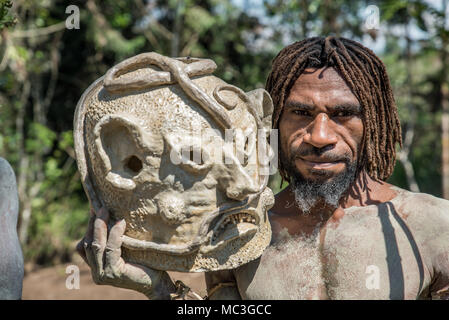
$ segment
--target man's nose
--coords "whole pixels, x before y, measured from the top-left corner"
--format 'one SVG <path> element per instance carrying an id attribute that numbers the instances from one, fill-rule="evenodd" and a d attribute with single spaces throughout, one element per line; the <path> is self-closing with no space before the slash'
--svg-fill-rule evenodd
<path id="1" fill-rule="evenodd" d="M 337 138 L 335 133 L 330 126 L 331 125 L 331 121 L 326 113 L 321 113 L 316 116 L 314 120 L 310 125 L 304 138 L 304 142 L 312 145 L 318 148 L 324 147 L 328 145 L 332 145 L 337 143 Z"/>

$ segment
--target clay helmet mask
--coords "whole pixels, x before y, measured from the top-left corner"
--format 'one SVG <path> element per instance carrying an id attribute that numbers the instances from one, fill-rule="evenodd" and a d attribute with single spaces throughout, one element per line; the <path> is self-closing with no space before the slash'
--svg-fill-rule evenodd
<path id="1" fill-rule="evenodd" d="M 123 61 L 112 68 L 85 91 L 77 105 L 74 122 L 74 134 L 77 162 L 84 188 L 92 207 L 97 210 L 104 205 L 111 213 L 112 219 L 125 219 L 127 226 L 123 237 L 122 254 L 125 260 L 157 269 L 187 272 L 210 271 L 235 268 L 259 257 L 271 241 L 271 230 L 267 215 L 274 202 L 273 192 L 267 186 L 268 179 L 267 164 L 261 160 L 260 143 L 267 135 L 247 134 L 270 130 L 273 107 L 271 98 L 265 90 L 259 89 L 246 93 L 210 74 L 216 69 L 216 63 L 207 59 L 183 58 L 170 58 L 154 53 L 144 53 Z M 234 141 L 245 141 L 242 158 L 225 147 L 226 132 L 239 132 L 256 138 L 241 139 L 242 134 L 235 134 Z M 201 156 L 194 160 L 187 150 L 196 149 Z M 217 161 L 217 149 L 226 161 Z"/>

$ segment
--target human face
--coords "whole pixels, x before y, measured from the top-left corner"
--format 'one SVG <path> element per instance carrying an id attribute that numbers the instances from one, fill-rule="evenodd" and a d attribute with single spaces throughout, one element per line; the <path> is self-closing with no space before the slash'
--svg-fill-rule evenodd
<path id="1" fill-rule="evenodd" d="M 364 126 L 361 117 L 361 108 L 358 100 L 335 69 L 327 67 L 318 69 L 307 69 L 295 82 L 286 100 L 279 124 L 281 150 L 287 165 L 306 180 L 313 181 L 327 182 L 336 176 L 348 169 L 349 164 L 357 161 L 360 144 L 363 140 Z"/>

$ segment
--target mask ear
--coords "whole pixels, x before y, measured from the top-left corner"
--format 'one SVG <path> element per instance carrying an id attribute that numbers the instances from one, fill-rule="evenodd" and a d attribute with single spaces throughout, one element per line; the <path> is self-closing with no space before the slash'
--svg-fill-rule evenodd
<path id="1" fill-rule="evenodd" d="M 130 191 L 136 188 L 135 179 L 144 168 L 145 155 L 152 151 L 146 146 L 155 146 L 160 145 L 151 141 L 152 137 L 144 133 L 138 124 L 138 120 L 128 116 L 116 115 L 108 115 L 101 119 L 97 124 L 94 129 L 95 142 L 97 151 L 106 173 L 105 180 L 110 183 L 113 187 L 126 191 Z"/>
<path id="2" fill-rule="evenodd" d="M 263 89 L 256 89 L 246 93 L 253 103 L 259 115 L 262 120 L 263 127 L 267 130 L 271 129 L 272 124 L 273 104 L 271 97 L 267 91 Z"/>

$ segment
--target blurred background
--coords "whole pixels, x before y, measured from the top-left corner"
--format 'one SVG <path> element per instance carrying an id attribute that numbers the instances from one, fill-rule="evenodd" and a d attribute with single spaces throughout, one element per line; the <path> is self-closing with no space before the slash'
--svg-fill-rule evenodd
<path id="1" fill-rule="evenodd" d="M 16 172 L 20 202 L 19 235 L 26 263 L 26 274 L 23 294 L 25 299 L 145 298 L 129 291 L 93 285 L 87 268 L 74 253 L 74 246 L 86 231 L 88 216 L 88 201 L 83 191 L 74 156 L 72 128 L 75 106 L 83 91 L 113 65 L 138 53 L 153 51 L 170 56 L 210 57 L 219 65 L 215 75 L 247 91 L 264 86 L 273 58 L 285 45 L 312 36 L 338 35 L 360 41 L 379 55 L 387 67 L 402 121 L 404 148 L 399 151 L 396 168 L 389 182 L 409 190 L 423 192 L 449 199 L 449 0 L 380 1 L 308 0 L 138 0 L 134 1 L 116 0 L 58 1 L 0 0 L 0 155 L 10 162 Z M 81 267 L 81 290 L 67 290 L 65 268 L 70 263 Z M 204 289 L 200 274 L 186 280 L 200 291 Z M 276 193 L 281 189 L 278 175 L 271 177 L 270 185 Z"/>

